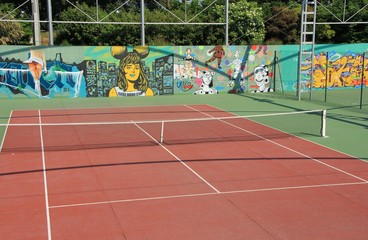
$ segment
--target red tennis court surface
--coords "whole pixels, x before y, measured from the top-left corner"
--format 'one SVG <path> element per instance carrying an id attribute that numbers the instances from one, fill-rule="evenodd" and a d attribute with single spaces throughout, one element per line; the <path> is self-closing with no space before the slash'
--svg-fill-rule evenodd
<path id="1" fill-rule="evenodd" d="M 60 123 L 132 121 L 220 117 L 232 116 L 231 114 L 208 105 L 115 108 L 93 109 L 16 111 L 12 113 L 1 147 L 0 162 L 0 239 L 33 239 L 38 240 L 79 239 L 140 239 L 211 239 L 368 239 L 368 166 L 366 162 L 245 119 L 232 119 L 209 122 L 200 121 L 189 126 L 181 125 L 173 130 L 165 129 L 166 137 L 195 138 L 192 141 L 168 144 L 156 142 L 160 135 L 160 124 L 131 123 L 116 126 L 104 125 L 85 125 L 51 124 Z M 231 136 L 229 141 L 222 141 L 216 137 L 225 133 Z M 197 135 L 207 137 L 209 141 L 195 139 Z M 128 137 L 132 143 L 126 145 L 122 143 Z M 140 140 L 148 144 L 139 144 Z"/>

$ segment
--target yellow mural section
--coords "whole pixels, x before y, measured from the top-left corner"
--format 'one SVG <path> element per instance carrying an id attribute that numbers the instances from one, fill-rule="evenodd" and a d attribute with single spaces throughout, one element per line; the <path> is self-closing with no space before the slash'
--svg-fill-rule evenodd
<path id="1" fill-rule="evenodd" d="M 313 80 L 314 78 L 313 85 L 314 88 L 323 88 L 327 85 L 328 88 L 337 87 L 353 87 L 360 86 L 363 77 L 363 85 L 367 86 L 368 66 L 368 61 L 364 61 L 363 55 L 357 54 L 347 54 L 342 56 L 336 53 L 331 56 L 329 56 L 327 61 L 327 54 L 323 52 L 321 54 L 315 55 L 313 59 L 314 63 Z M 302 71 L 306 74 L 310 74 L 311 70 L 311 63 L 302 66 Z M 361 74 L 364 70 L 364 75 Z M 363 61 L 365 66 L 363 68 Z"/>

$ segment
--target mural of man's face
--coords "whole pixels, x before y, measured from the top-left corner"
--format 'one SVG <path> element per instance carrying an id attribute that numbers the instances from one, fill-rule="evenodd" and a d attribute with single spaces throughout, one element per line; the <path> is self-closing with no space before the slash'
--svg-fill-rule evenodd
<path id="1" fill-rule="evenodd" d="M 138 78 L 140 74 L 141 69 L 139 64 L 127 64 L 124 68 L 125 76 L 128 81 L 136 81 Z"/>

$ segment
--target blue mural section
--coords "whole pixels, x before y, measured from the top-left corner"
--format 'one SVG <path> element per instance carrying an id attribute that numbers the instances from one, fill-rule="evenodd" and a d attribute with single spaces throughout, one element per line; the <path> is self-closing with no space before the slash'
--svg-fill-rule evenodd
<path id="1" fill-rule="evenodd" d="M 117 46 L 107 47 L 95 46 L 45 47 L 31 48 L 27 46 L 0 46 L 0 98 L 28 97 L 43 98 L 66 97 L 64 98 L 151 96 L 178 94 L 195 94 L 199 95 L 241 93 L 251 94 L 256 93 L 280 91 L 296 91 L 298 75 L 298 57 L 299 45 L 279 46 L 254 45 L 246 46 L 219 46 L 144 46 Z M 310 62 L 314 61 L 315 69 L 311 72 L 311 63 L 303 66 L 303 85 L 307 90 L 312 84 L 312 88 L 340 88 L 357 87 L 361 85 L 363 73 L 368 76 L 367 44 L 352 44 L 348 45 L 317 45 L 314 59 L 309 59 Z M 314 78 L 313 84 L 304 80 L 309 79 L 310 73 Z M 367 80 L 364 76 L 363 83 L 367 87 Z"/>
<path id="2" fill-rule="evenodd" d="M 83 77 L 83 70 L 80 70 L 78 65 L 74 64 L 69 64 L 62 61 L 61 53 L 57 53 L 55 59 L 44 61 L 42 52 L 30 50 L 29 58 L 24 60 L 12 58 L 10 61 L 0 57 L 0 89 L 1 93 L 5 93 L 7 97 L 12 97 L 16 95 L 21 95 L 29 97 L 44 97 L 51 98 L 56 96 L 75 97 L 86 97 L 86 86 Z"/>

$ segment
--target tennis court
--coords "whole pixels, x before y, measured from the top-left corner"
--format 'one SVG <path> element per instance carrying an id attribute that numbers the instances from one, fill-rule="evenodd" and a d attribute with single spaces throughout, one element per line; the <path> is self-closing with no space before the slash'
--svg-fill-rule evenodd
<path id="1" fill-rule="evenodd" d="M 1 146 L 0 161 L 1 196 L 0 201 L 0 233 L 4 239 L 35 239 L 39 240 L 64 239 L 269 239 L 365 239 L 368 235 L 368 164 L 361 160 L 256 122 L 250 118 L 236 117 L 231 113 L 207 104 L 186 105 L 37 110 L 16 110 L 11 113 Z"/>

